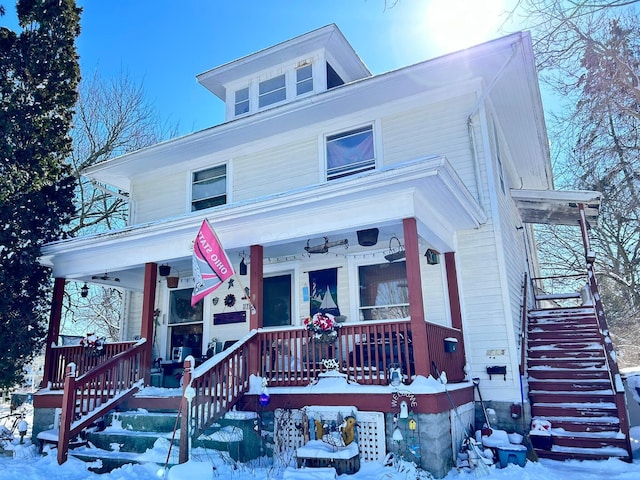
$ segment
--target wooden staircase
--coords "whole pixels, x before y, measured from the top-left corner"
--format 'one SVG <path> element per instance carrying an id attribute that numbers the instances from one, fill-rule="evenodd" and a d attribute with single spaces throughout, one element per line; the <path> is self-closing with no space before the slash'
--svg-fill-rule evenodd
<path id="1" fill-rule="evenodd" d="M 615 457 L 630 461 L 631 453 L 626 408 L 623 392 L 621 401 L 620 386 L 612 374 L 606 346 L 607 332 L 602 332 L 594 306 L 535 309 L 529 312 L 527 332 L 527 366 L 532 418 L 547 419 L 552 425 L 552 444 L 550 448 L 535 448 L 539 457 L 561 460 L 570 459 L 603 459 Z"/>

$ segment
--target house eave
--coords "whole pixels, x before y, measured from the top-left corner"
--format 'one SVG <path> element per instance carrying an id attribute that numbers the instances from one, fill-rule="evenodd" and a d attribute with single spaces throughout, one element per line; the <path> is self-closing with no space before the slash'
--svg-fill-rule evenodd
<path id="1" fill-rule="evenodd" d="M 511 196 L 514 201 L 524 223 L 562 225 L 570 225 L 577 226 L 580 220 L 579 205 L 583 205 L 587 221 L 593 226 L 597 225 L 600 211 L 601 193 L 596 191 L 581 191 L 511 189 Z"/>
<path id="2" fill-rule="evenodd" d="M 50 267 L 55 277 L 84 280 L 96 273 L 108 272 L 116 274 L 121 279 L 120 286 L 136 289 L 141 287 L 141 266 L 149 262 L 161 263 L 177 259 L 190 259 L 193 239 L 204 217 L 208 218 L 213 225 L 224 247 L 229 251 L 245 249 L 252 244 L 264 245 L 267 257 L 270 248 L 288 246 L 294 254 L 303 252 L 304 242 L 310 238 L 320 238 L 330 233 L 336 235 L 346 232 L 353 234 L 361 226 L 399 225 L 401 218 L 413 217 L 417 219 L 420 233 L 438 251 L 453 251 L 457 230 L 476 228 L 486 221 L 485 215 L 444 157 L 437 156 L 418 160 L 353 177 L 240 203 L 86 237 L 58 241 L 43 246 L 40 262 Z"/>
<path id="3" fill-rule="evenodd" d="M 532 68 L 528 35 L 520 32 L 482 45 L 386 73 L 362 79 L 325 92 L 168 141 L 94 165 L 83 171 L 83 175 L 125 191 L 130 191 L 132 179 L 139 175 L 145 175 L 154 170 L 177 168 L 199 158 L 304 127 L 325 122 L 415 95 L 439 91 L 446 86 L 452 96 L 459 86 L 481 77 L 486 85 L 512 53 L 514 43 L 521 42 L 525 45 L 516 66 L 510 66 L 508 76 L 503 78 L 502 88 L 514 89 L 523 88 L 527 91 L 514 102 L 503 101 L 504 94 L 490 99 L 500 115 L 507 115 L 502 129 L 513 129 L 506 134 L 518 139 L 511 153 L 517 166 L 518 174 L 525 188 L 551 188 L 551 177 L 546 133 L 543 113 L 539 101 L 539 92 Z M 517 116 L 518 122 L 509 120 Z"/>

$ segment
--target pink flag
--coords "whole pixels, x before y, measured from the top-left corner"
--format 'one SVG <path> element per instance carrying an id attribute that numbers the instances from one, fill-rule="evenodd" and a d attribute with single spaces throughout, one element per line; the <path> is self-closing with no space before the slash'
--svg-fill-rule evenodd
<path id="1" fill-rule="evenodd" d="M 205 218 L 195 239 L 192 259 L 195 284 L 193 290 L 191 304 L 193 306 L 207 295 L 217 289 L 221 284 L 235 273 L 230 261 L 227 256 L 210 224 Z"/>

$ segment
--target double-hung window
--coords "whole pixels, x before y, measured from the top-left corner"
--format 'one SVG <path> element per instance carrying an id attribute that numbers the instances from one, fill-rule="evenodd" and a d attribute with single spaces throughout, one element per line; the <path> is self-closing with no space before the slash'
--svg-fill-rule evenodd
<path id="1" fill-rule="evenodd" d="M 258 101 L 259 109 L 275 103 L 286 100 L 286 88 L 285 75 L 284 74 L 277 76 L 259 83 L 258 92 Z"/>
<path id="2" fill-rule="evenodd" d="M 409 317 L 409 297 L 405 261 L 398 262 L 359 266 L 360 320 L 377 320 L 400 319 Z"/>
<path id="3" fill-rule="evenodd" d="M 238 116 L 249 112 L 250 107 L 249 98 L 249 89 L 250 88 L 246 87 L 235 91 L 234 115 Z"/>
<path id="4" fill-rule="evenodd" d="M 227 200 L 226 165 L 219 165 L 208 169 L 197 171 L 192 174 L 192 212 L 225 204 Z"/>
<path id="5" fill-rule="evenodd" d="M 312 91 L 313 89 L 312 65 L 306 65 L 297 69 L 296 70 L 296 95 L 299 96 Z"/>
<path id="6" fill-rule="evenodd" d="M 373 129 L 372 125 L 362 127 L 326 137 L 326 158 L 327 180 L 330 180 L 370 170 L 375 168 L 375 159 Z"/>

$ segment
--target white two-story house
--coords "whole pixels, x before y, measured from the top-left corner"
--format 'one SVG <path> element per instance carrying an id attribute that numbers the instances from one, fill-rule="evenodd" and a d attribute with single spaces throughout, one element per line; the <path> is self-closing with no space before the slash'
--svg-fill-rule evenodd
<path id="1" fill-rule="evenodd" d="M 526 383 L 535 367 L 526 354 L 527 313 L 539 307 L 531 279 L 540 277 L 532 229 L 533 223 L 564 223 L 578 226 L 597 221 L 599 195 L 594 192 L 554 192 L 548 143 L 530 36 L 520 32 L 462 51 L 373 76 L 335 25 L 329 25 L 197 75 L 198 82 L 227 105 L 224 123 L 89 167 L 83 175 L 128 194 L 130 201 L 130 226 L 119 230 L 47 244 L 43 249 L 41 263 L 50 266 L 56 282 L 48 343 L 45 389 L 36 396 L 37 420 L 44 426 L 60 405 L 66 364 L 73 360 L 83 373 L 126 357 L 135 371 L 120 396 L 134 407 L 144 385 L 177 389 L 187 355 L 195 360 L 193 412 L 201 428 L 232 406 L 256 409 L 257 395 L 250 387 L 252 376 L 264 379 L 272 398 L 267 410 L 318 405 L 348 405 L 385 415 L 386 431 L 378 432 L 391 450 L 391 418 L 399 411 L 389 387 L 391 372 L 399 372 L 426 444 L 419 463 L 440 477 L 452 466 L 462 435 L 449 398 L 467 422 L 482 414 L 472 380 L 479 381 L 484 401 L 495 410 L 500 427 L 526 433 L 533 412 Z M 106 346 L 103 357 L 83 357 L 82 348 L 59 345 L 59 299 L 67 280 L 116 286 L 126 292 L 121 343 Z M 212 225 L 237 274 L 192 308 L 190 301 L 193 290 L 192 251 L 197 232 L 205 218 Z M 334 359 L 338 372 L 350 379 L 349 388 L 319 395 L 308 389 L 326 369 L 321 360 Z M 324 343 L 305 327 L 305 319 L 320 311 L 329 312 L 340 322 L 336 337 Z M 419 380 L 437 376 L 446 371 L 448 387 L 433 380 L 426 389 Z M 613 397 L 615 365 L 605 365 Z M 218 394 L 212 384 L 232 394 L 211 402 Z M 623 417 L 616 429 L 626 434 Z"/>

